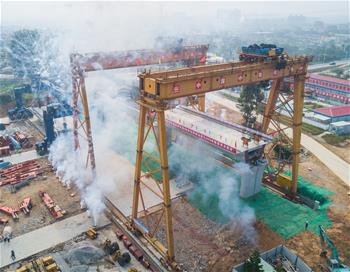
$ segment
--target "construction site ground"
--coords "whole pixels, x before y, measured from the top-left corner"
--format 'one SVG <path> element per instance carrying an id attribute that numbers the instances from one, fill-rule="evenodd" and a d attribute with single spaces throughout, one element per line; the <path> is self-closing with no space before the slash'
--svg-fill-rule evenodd
<path id="1" fill-rule="evenodd" d="M 117 240 L 121 253 L 127 252 L 127 250 L 124 246 L 123 243 L 118 240 L 115 234 L 114 227 L 109 224 L 103 225 L 101 229 L 98 229 L 98 235 L 96 239 L 92 240 L 90 239 L 83 233 L 78 234 L 74 238 L 56 245 L 55 246 L 41 252 L 10 266 L 2 271 L 7 272 L 11 272 L 22 264 L 25 264 L 40 257 L 52 256 L 55 261 L 62 271 L 74 271 L 78 272 L 87 271 L 115 271 L 126 272 L 130 268 L 135 268 L 139 271 L 145 271 L 145 268 L 130 254 L 131 258 L 131 262 L 123 267 L 122 267 L 117 263 L 113 264 L 109 256 L 106 255 L 103 250 L 103 246 L 106 239 L 116 242 Z"/>
<path id="2" fill-rule="evenodd" d="M 327 210 L 327 214 L 333 224 L 327 229 L 327 233 L 335 244 L 338 250 L 341 259 L 345 264 L 350 265 L 350 240 L 348 236 L 350 232 L 350 188 L 314 156 L 311 153 L 307 158 L 303 159 L 300 164 L 299 175 L 308 181 L 316 185 L 335 193 L 329 197 L 332 203 Z M 302 257 L 314 270 L 319 271 L 319 266 L 320 260 L 319 255 L 321 248 L 318 235 L 308 231 L 299 234 L 285 241 L 286 245 Z M 218 105 L 214 103 L 208 103 L 208 112 L 213 115 L 218 117 L 222 117 L 233 122 L 240 122 L 241 116 L 238 112 L 228 108 L 223 109 L 223 105 Z M 274 246 L 271 242 L 270 248 Z"/>
<path id="3" fill-rule="evenodd" d="M 18 131 L 25 135 L 29 140 L 29 142 L 33 145 L 29 148 L 22 148 L 18 150 L 13 150 L 12 149 L 11 154 L 15 154 L 35 149 L 35 144 L 38 142 L 42 141 L 44 137 L 41 131 L 37 130 L 40 126 L 40 123 L 38 126 L 38 121 L 34 117 L 32 122 L 31 120 L 11 121 L 9 125 L 6 125 L 6 130 L 2 131 L 0 131 L 0 135 L 7 136 L 12 135 L 17 131 Z M 34 120 L 36 127 L 32 125 Z"/>
<path id="4" fill-rule="evenodd" d="M 15 220 L 1 213 L 1 216 L 9 218 L 9 224 L 12 228 L 14 236 L 18 236 L 28 232 L 55 222 L 55 220 L 50 213 L 39 196 L 38 192 L 41 190 L 47 192 L 50 196 L 66 213 L 65 218 L 82 212 L 80 205 L 80 196 L 78 191 L 73 188 L 69 189 L 63 186 L 61 182 L 58 181 L 49 164 L 47 158 L 42 158 L 37 160 L 41 166 L 45 169 L 44 173 L 40 176 L 32 180 L 28 186 L 22 188 L 15 193 L 11 193 L 9 185 L 0 187 L 0 205 L 12 207 L 17 207 L 22 200 L 27 197 L 31 197 L 33 206 L 30 215 L 24 215 L 21 211 L 19 214 L 19 220 Z M 4 226 L 0 226 L 1 230 Z"/>
<path id="5" fill-rule="evenodd" d="M 319 271 L 319 263 L 323 262 L 319 256 L 321 248 L 317 231 L 317 226 L 310 226 L 308 230 L 302 230 L 297 234 L 285 239 L 258 219 L 251 225 L 241 225 L 239 221 L 232 220 L 226 224 L 216 223 L 208 218 L 190 203 L 186 197 L 174 199 L 172 203 L 176 259 L 185 271 L 230 271 L 234 265 L 241 263 L 256 247 L 260 251 L 265 251 L 279 244 L 285 244 L 302 258 L 315 271 Z M 349 265 L 350 261 L 349 250 L 350 242 L 347 236 L 350 231 L 349 200 L 346 185 L 328 171 L 311 155 L 307 160 L 301 163 L 301 172 L 308 180 L 313 181 L 316 185 L 324 187 L 335 192 L 330 198 L 333 202 L 326 212 L 332 224 L 327 228 L 327 232 L 336 245 L 343 262 Z M 283 222 L 278 222 L 282 227 L 298 225 L 304 226 L 305 222 L 304 214 L 294 214 L 288 218 L 278 215 L 273 220 L 278 220 L 278 216 Z M 142 221 L 152 229 L 160 214 L 160 211 L 153 214 L 147 223 L 145 217 Z M 157 238 L 165 243 L 165 233 L 161 223 L 160 229 L 157 233 Z M 315 167 L 315 172 L 309 170 L 310 166 Z M 305 207 L 299 211 L 309 209 L 312 214 L 312 209 Z M 294 205 L 300 205 L 291 203 L 290 209 Z M 255 211 L 258 218 L 259 211 Z M 290 201 L 284 200 L 285 204 Z"/>

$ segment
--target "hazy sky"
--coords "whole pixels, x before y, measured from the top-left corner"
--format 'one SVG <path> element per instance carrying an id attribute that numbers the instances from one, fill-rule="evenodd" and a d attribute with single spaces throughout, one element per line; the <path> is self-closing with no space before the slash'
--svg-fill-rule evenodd
<path id="1" fill-rule="evenodd" d="M 77 24 L 88 21 L 92 22 L 102 19 L 120 20 L 131 19 L 142 23 L 143 20 L 149 20 L 153 22 L 158 19 L 166 17 L 172 17 L 180 13 L 195 17 L 203 17 L 213 15 L 219 10 L 240 9 L 243 15 L 249 17 L 256 15 L 260 16 L 263 15 L 267 16 L 272 15 L 282 17 L 291 14 L 301 14 L 307 16 L 318 17 L 326 20 L 330 18 L 337 18 L 345 22 L 348 17 L 349 7 L 348 1 L 337 2 L 335 1 L 311 1 L 307 2 L 295 1 L 275 1 L 271 2 L 259 1 L 209 2 L 104 2 L 100 1 L 92 2 L 29 2 L 1 1 L 1 21 L 2 25 L 10 25 L 53 26 L 68 26 L 73 23 Z"/>
<path id="2" fill-rule="evenodd" d="M 239 9 L 241 13 L 241 20 L 247 20 L 257 18 L 277 18 L 285 19 L 289 14 L 309 16 L 327 21 L 347 22 L 349 5 L 347 1 L 340 2 L 330 1 L 326 2 L 322 1 L 303 2 L 277 1 L 271 2 L 259 1 L 209 2 L 97 2 L 29 2 L 1 1 L 1 26 L 55 28 L 55 33 L 63 32 L 65 36 L 63 40 L 66 46 L 81 51 L 89 51 L 119 49 L 150 48 L 156 36 L 161 35 L 175 36 L 173 35 L 208 33 L 210 28 L 216 30 L 223 28 L 229 28 L 240 20 L 224 21 L 217 17 L 217 11 L 227 11 Z"/>

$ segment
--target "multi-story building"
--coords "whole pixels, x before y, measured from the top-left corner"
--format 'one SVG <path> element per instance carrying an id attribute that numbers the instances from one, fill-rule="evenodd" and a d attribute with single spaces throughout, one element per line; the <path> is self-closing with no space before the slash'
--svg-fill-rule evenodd
<path id="1" fill-rule="evenodd" d="M 350 81 L 336 78 L 327 76 L 320 75 L 311 73 L 305 84 L 305 89 L 312 97 L 334 104 L 346 104 L 350 103 Z"/>

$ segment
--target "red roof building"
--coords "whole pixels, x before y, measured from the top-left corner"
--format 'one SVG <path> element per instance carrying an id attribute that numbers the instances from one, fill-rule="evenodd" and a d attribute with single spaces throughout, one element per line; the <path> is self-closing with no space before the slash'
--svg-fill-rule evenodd
<path id="1" fill-rule="evenodd" d="M 350 121 L 350 104 L 346 104 L 348 105 L 345 105 L 329 107 L 320 108 L 313 110 L 315 113 L 323 115 L 331 118 L 331 122 L 346 121 Z"/>
<path id="2" fill-rule="evenodd" d="M 350 81 L 336 78 L 327 76 L 320 75 L 311 73 L 307 75 L 310 77 L 306 80 L 305 87 L 306 91 L 313 96 L 322 100 L 329 102 L 334 102 L 338 104 L 345 104 L 350 103 Z"/>

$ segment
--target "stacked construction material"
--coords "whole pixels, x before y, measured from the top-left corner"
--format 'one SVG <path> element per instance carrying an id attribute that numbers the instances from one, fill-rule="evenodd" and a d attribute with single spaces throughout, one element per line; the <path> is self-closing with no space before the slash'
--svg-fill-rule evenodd
<path id="1" fill-rule="evenodd" d="M 39 164 L 33 160 L 32 160 L 21 163 L 17 164 L 16 164 L 5 169 L 0 170 L 0 186 L 6 185 L 9 184 L 16 184 L 26 180 L 34 178 L 41 174 L 42 174 L 43 170 Z"/>
<path id="2" fill-rule="evenodd" d="M 28 197 L 26 198 L 21 202 L 19 206 L 19 210 L 21 210 L 25 215 L 29 214 L 32 207 L 32 204 L 31 199 L 32 198 Z"/>
<path id="3" fill-rule="evenodd" d="M 59 207 L 51 198 L 47 193 L 43 191 L 39 191 L 39 195 L 49 211 L 55 219 L 59 219 L 59 218 L 63 217 L 66 212 Z"/>
<path id="4" fill-rule="evenodd" d="M 0 156 L 8 156 L 10 153 L 10 142 L 8 138 L 3 136 L 0 136 Z"/>
<path id="5" fill-rule="evenodd" d="M 23 149 L 27 148 L 31 148 L 33 146 L 30 142 L 27 136 L 26 136 L 22 133 L 18 131 L 16 131 L 13 136 L 14 136 L 14 137 L 20 144 Z"/>
<path id="6" fill-rule="evenodd" d="M 19 210 L 17 208 L 13 208 L 6 206 L 0 206 L 0 212 L 2 212 L 8 215 L 13 217 L 13 219 L 18 219 L 18 214 Z"/>

